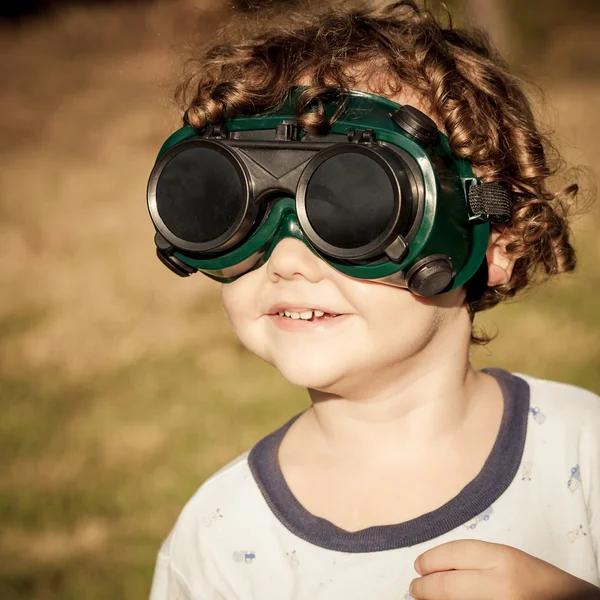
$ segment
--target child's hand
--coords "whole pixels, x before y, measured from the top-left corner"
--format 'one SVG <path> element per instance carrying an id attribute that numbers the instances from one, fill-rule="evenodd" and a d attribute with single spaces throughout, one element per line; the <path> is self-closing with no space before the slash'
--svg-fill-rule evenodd
<path id="1" fill-rule="evenodd" d="M 442 544 L 423 553 L 415 560 L 415 570 L 422 576 L 411 581 L 410 594 L 417 600 L 600 600 L 600 589 L 548 563 L 510 546 L 475 540 L 458 540 Z"/>

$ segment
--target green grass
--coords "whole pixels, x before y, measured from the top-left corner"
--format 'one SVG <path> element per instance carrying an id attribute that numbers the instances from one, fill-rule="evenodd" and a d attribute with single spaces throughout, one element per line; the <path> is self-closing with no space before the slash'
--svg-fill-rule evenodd
<path id="1" fill-rule="evenodd" d="M 306 391 L 290 386 L 275 371 L 240 347 L 229 333 L 223 339 L 207 341 L 163 355 L 151 355 L 83 385 L 61 380 L 49 372 L 30 370 L 16 378 L 2 372 L 0 406 L 3 414 L 1 452 L 7 459 L 0 489 L 0 513 L 4 532 L 0 549 L 0 598 L 59 599 L 139 598 L 148 595 L 154 559 L 160 542 L 170 528 L 182 506 L 204 479 L 308 404 Z M 98 530 L 89 541 L 86 529 Z"/>

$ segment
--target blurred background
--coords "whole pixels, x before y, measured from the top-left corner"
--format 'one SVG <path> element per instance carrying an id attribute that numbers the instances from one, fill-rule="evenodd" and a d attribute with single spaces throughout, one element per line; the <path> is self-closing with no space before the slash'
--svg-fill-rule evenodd
<path id="1" fill-rule="evenodd" d="M 145 183 L 160 144 L 181 120 L 170 98 L 194 41 L 238 11 L 253 13 L 276 0 L 224 2 L 195 0 L 69 2 L 30 0 L 5 4 L 0 19 L 1 132 L 0 224 L 0 598 L 47 600 L 135 599 L 148 597 L 156 552 L 185 502 L 206 477 L 309 404 L 307 395 L 242 348 L 230 331 L 218 300 L 219 285 L 200 276 L 179 280 L 154 257 L 153 232 L 145 205 Z M 457 23 L 487 27 L 517 73 L 545 89 L 545 99 L 529 86 L 543 129 L 556 131 L 555 141 L 568 162 L 598 172 L 600 163 L 600 19 L 597 0 L 456 0 L 448 4 Z M 486 348 L 472 351 L 475 366 L 497 366 L 581 385 L 600 393 L 599 214 L 597 203 L 575 218 L 574 233 L 580 261 L 579 270 L 478 317 L 476 323 L 499 336 Z"/>

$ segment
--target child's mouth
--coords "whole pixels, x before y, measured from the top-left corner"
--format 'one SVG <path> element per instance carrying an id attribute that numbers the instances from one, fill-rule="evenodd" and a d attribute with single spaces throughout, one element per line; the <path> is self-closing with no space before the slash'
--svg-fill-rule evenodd
<path id="1" fill-rule="evenodd" d="M 298 312 L 290 311 L 280 311 L 276 313 L 279 317 L 293 320 L 311 322 L 327 320 L 336 318 L 340 315 L 325 312 L 318 310 L 309 310 L 307 311 Z"/>
<path id="2" fill-rule="evenodd" d="M 344 321 L 352 315 L 348 314 L 335 314 L 317 310 L 307 311 L 302 312 L 286 311 L 278 311 L 268 315 L 276 327 L 285 331 L 298 332 L 319 331 L 327 329 L 332 326 L 336 326 Z"/>

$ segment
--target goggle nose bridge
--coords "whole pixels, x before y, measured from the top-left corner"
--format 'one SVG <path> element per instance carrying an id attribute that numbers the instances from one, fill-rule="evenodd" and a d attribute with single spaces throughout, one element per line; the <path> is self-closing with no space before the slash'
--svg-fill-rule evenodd
<path id="1" fill-rule="evenodd" d="M 275 248 L 280 241 L 287 237 L 291 237 L 304 243 L 311 252 L 318 256 L 319 255 L 311 244 L 300 226 L 295 208 L 295 201 L 291 198 L 284 198 L 274 201 L 284 204 L 281 214 L 273 234 L 265 246 L 264 254 L 261 261 L 263 263 L 267 261 Z"/>

